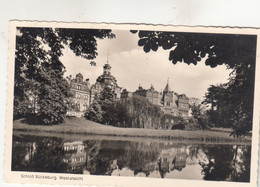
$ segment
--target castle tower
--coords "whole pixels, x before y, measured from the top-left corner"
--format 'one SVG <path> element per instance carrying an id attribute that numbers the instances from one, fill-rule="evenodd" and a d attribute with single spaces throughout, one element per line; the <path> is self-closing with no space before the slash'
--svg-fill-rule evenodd
<path id="1" fill-rule="evenodd" d="M 81 83 L 83 82 L 83 75 L 80 73 L 79 72 L 76 76 L 76 82 Z"/>
<path id="2" fill-rule="evenodd" d="M 167 83 L 163 91 L 163 93 L 162 102 L 163 106 L 170 107 L 171 105 L 172 102 L 173 104 L 173 93 L 170 88 L 169 83 L 169 79 L 168 77 Z"/>
<path id="3" fill-rule="evenodd" d="M 96 82 L 94 86 L 92 86 L 91 91 L 91 95 L 95 95 L 95 93 L 99 93 L 105 88 L 103 87 L 108 87 L 112 89 L 115 93 L 116 95 L 116 99 L 119 99 L 121 94 L 121 86 L 120 88 L 117 84 L 117 81 L 115 77 L 111 74 L 111 67 L 109 63 L 108 64 L 108 60 L 107 62 L 103 67 L 103 74 L 99 76 L 96 80 Z"/>
<path id="4" fill-rule="evenodd" d="M 176 96 L 173 91 L 171 91 L 169 83 L 169 79 L 168 78 L 167 83 L 163 91 L 163 93 L 161 101 L 162 105 L 163 105 L 161 109 L 162 109 L 162 111 L 166 114 L 170 114 L 176 116 L 178 115 L 178 111 L 176 103 Z"/>
<path id="5" fill-rule="evenodd" d="M 111 73 L 111 67 L 109 63 L 106 63 L 103 67 L 103 75 L 110 75 Z"/>
<path id="6" fill-rule="evenodd" d="M 171 90 L 169 84 L 169 77 L 167 80 L 167 83 L 164 89 L 164 92 L 167 93 L 171 92 Z"/>

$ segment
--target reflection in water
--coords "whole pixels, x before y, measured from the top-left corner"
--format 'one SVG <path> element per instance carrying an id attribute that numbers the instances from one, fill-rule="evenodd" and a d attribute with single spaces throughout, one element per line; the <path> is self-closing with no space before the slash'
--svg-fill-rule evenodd
<path id="1" fill-rule="evenodd" d="M 159 142 L 138 142 L 126 141 L 96 140 L 74 141 L 66 141 L 61 138 L 47 137 L 35 137 L 31 136 L 21 137 L 13 136 L 12 170 L 17 171 L 55 172 L 58 173 L 72 173 L 98 175 L 135 176 L 165 178 L 192 179 L 226 181 L 234 181 L 249 182 L 250 174 L 250 158 L 251 146 L 223 145 L 182 145 L 171 142 L 157 143 Z"/>
<path id="2" fill-rule="evenodd" d="M 82 170 L 83 169 L 86 162 L 86 153 L 84 149 L 84 145 L 82 141 L 76 141 L 72 142 L 64 142 L 63 146 L 64 154 L 63 158 L 63 162 L 67 164 L 67 167 L 66 172 L 71 173 L 77 172 Z"/>

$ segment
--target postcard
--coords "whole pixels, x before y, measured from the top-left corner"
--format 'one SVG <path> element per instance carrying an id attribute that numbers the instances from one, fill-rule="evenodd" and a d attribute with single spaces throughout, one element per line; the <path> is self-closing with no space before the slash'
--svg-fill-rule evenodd
<path id="1" fill-rule="evenodd" d="M 6 131 L 5 154 L 5 182 L 11 183 L 67 185 L 110 186 L 167 186 L 174 185 L 189 186 L 193 185 L 212 186 L 257 186 L 259 130 L 259 53 L 260 29 L 244 28 L 193 27 L 131 24 L 46 22 L 30 21 L 10 21 Z"/>

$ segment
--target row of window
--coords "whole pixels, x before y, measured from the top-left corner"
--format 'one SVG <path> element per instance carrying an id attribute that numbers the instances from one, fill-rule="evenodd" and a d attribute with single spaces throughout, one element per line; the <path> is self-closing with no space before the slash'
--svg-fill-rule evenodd
<path id="1" fill-rule="evenodd" d="M 87 159 L 83 156 L 82 156 L 77 158 L 75 157 L 71 158 L 71 162 L 73 163 L 74 162 L 81 161 L 79 162 L 84 161 Z M 68 158 L 64 158 L 63 160 L 64 161 L 62 162 L 69 163 L 69 159 Z"/>
<path id="2" fill-rule="evenodd" d="M 77 93 L 75 93 L 75 98 L 82 99 L 88 100 L 86 99 L 88 99 L 88 95 L 84 95 Z"/>
<path id="3" fill-rule="evenodd" d="M 84 145 L 66 145 L 68 146 L 64 146 L 64 150 L 66 151 L 73 150 L 80 150 L 84 149 Z"/>
<path id="4" fill-rule="evenodd" d="M 70 102 L 70 107 L 72 110 L 81 111 L 80 108 L 80 103 L 78 102 L 72 102 L 71 104 Z M 83 110 L 86 110 L 88 106 L 87 102 L 86 104 L 85 102 L 83 105 Z"/>
<path id="5" fill-rule="evenodd" d="M 71 159 L 72 162 L 83 161 L 86 159 L 84 158 L 86 157 L 82 156 L 77 158 L 75 157 Z"/>
<path id="6" fill-rule="evenodd" d="M 72 84 L 72 88 L 80 90 L 82 89 L 81 85 L 78 85 Z"/>

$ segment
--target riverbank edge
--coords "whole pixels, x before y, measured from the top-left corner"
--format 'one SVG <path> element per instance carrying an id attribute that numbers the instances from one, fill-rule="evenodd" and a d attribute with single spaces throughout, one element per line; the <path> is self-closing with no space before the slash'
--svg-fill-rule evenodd
<path id="1" fill-rule="evenodd" d="M 202 142 L 233 143 L 244 143 L 251 144 L 251 136 L 240 137 L 236 138 L 232 137 L 229 132 L 223 132 L 208 130 L 195 130 L 191 131 L 185 130 L 161 130 L 151 129 L 129 128 L 121 128 L 112 126 L 104 125 L 90 121 L 80 118 L 76 119 L 67 119 L 64 123 L 57 125 L 48 126 L 44 125 L 30 125 L 25 123 L 22 119 L 13 121 L 13 132 L 18 131 L 26 133 L 26 132 L 35 133 L 35 135 L 43 133 L 55 134 L 72 135 L 85 135 L 83 136 L 92 135 L 114 137 L 137 138 L 143 138 L 169 140 L 183 141 L 187 141 L 191 142 L 194 141 L 198 142 Z"/>

